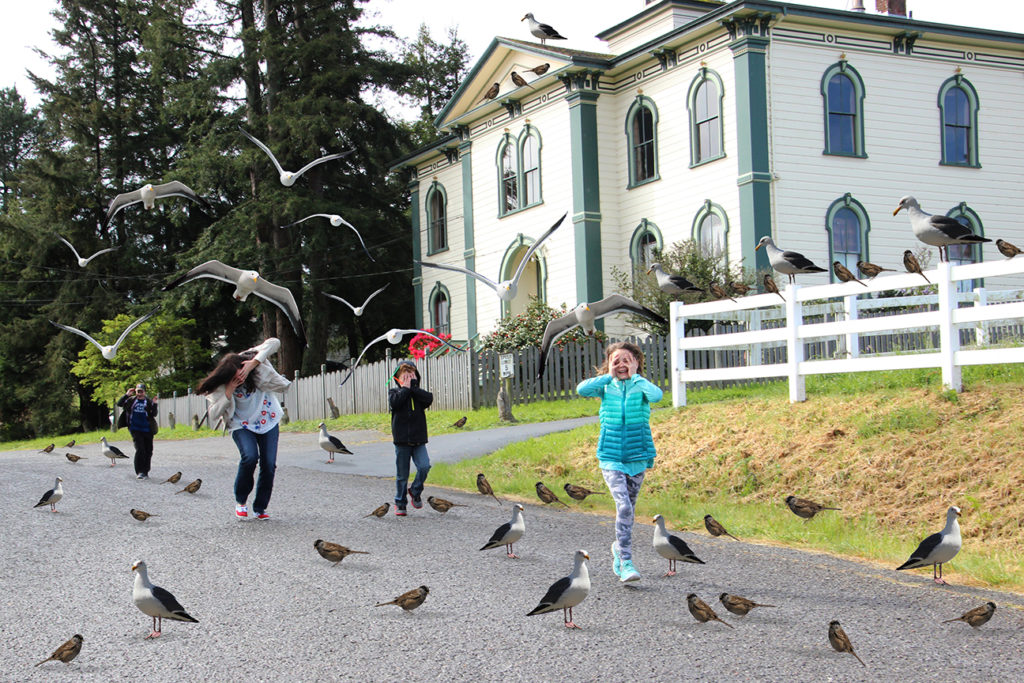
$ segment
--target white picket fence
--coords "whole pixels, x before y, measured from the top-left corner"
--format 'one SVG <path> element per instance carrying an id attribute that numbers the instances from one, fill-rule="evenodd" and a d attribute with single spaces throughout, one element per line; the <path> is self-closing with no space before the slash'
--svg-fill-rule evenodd
<path id="1" fill-rule="evenodd" d="M 859 299 L 857 295 L 894 290 L 908 290 L 929 286 L 919 274 L 898 274 L 864 281 L 867 287 L 855 282 L 813 286 L 790 285 L 783 290 L 784 302 L 775 293 L 744 297 L 734 302 L 726 300 L 687 305 L 675 301 L 670 308 L 671 380 L 675 407 L 686 405 L 686 383 L 728 380 L 744 380 L 788 377 L 790 402 L 806 400 L 805 381 L 806 375 L 916 368 L 941 367 L 943 386 L 960 392 L 962 366 L 1024 362 L 1024 340 L 1018 337 L 1011 344 L 1001 343 L 998 348 L 961 348 L 960 330 L 969 325 L 976 329 L 974 347 L 987 345 L 989 326 L 997 322 L 1024 319 L 1024 303 L 1021 291 L 993 292 L 978 288 L 972 293 L 958 294 L 957 282 L 1024 273 L 1024 258 L 963 265 L 941 264 L 924 274 L 938 287 L 938 294 L 900 297 L 896 299 Z M 869 354 L 860 352 L 860 334 L 937 330 L 939 344 L 934 348 L 911 353 Z M 686 365 L 686 353 L 701 350 L 746 347 L 747 353 L 736 354 L 747 361 L 734 367 L 689 370 Z M 693 319 L 737 320 L 744 331 L 684 337 L 686 320 Z M 805 344 L 834 339 L 844 351 L 841 358 L 805 359 Z M 872 308 L 920 308 L 922 304 L 936 306 L 934 310 L 907 312 L 871 317 L 860 315 Z M 762 351 L 769 346 L 784 346 L 785 361 L 762 364 Z M 839 320 L 807 323 L 804 318 L 835 310 L 843 312 Z M 763 321 L 779 317 L 780 326 L 764 328 Z M 960 308 L 962 299 L 975 305 Z M 781 316 L 770 312 L 782 308 Z"/>

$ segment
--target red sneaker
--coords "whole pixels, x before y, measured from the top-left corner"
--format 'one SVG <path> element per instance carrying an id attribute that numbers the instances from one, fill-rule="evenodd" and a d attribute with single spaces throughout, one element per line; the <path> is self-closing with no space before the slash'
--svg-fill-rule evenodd
<path id="1" fill-rule="evenodd" d="M 256 519 L 259 520 L 268 520 L 270 519 L 270 515 L 266 512 L 261 512 L 256 515 Z"/>
<path id="2" fill-rule="evenodd" d="M 411 487 L 407 491 L 408 496 L 414 509 L 422 509 L 423 506 L 421 498 L 413 495 L 411 492 Z"/>
<path id="3" fill-rule="evenodd" d="M 405 508 L 400 508 L 396 506 L 395 511 L 395 515 L 398 516 L 407 516 L 407 512 Z"/>
<path id="4" fill-rule="evenodd" d="M 240 518 L 244 518 L 248 517 L 247 505 L 240 505 L 236 504 L 236 516 Z"/>

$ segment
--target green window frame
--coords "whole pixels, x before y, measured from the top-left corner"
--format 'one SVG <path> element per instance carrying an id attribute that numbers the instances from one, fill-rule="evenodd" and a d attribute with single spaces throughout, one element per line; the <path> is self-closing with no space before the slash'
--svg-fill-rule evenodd
<path id="1" fill-rule="evenodd" d="M 706 67 L 702 67 L 689 86 L 687 103 L 690 125 L 691 168 L 725 157 L 724 144 L 723 102 L 724 98 L 724 85 L 720 75 Z"/>
<path id="2" fill-rule="evenodd" d="M 728 247 L 730 226 L 728 216 L 724 208 L 709 199 L 705 199 L 704 203 L 695 215 L 691 229 L 691 238 L 698 246 L 703 254 L 710 256 L 715 256 L 714 250 L 708 253 L 705 245 L 709 241 L 706 231 L 721 227 L 721 239 L 720 252 L 725 264 L 729 264 L 728 255 Z"/>
<path id="3" fill-rule="evenodd" d="M 824 155 L 866 158 L 864 124 L 864 109 L 863 104 L 866 92 L 863 80 L 858 72 L 843 59 L 828 68 L 823 74 L 820 86 L 824 111 Z"/>
<path id="4" fill-rule="evenodd" d="M 654 262 L 655 254 L 660 254 L 663 250 L 664 239 L 661 232 L 657 225 L 646 218 L 642 218 L 632 234 L 629 245 L 629 254 L 633 271 L 634 279 L 639 275 L 645 274 L 650 265 Z"/>
<path id="5" fill-rule="evenodd" d="M 869 261 L 869 244 L 870 218 L 864 206 L 849 193 L 845 194 L 831 203 L 825 214 L 825 226 L 829 251 L 828 267 L 830 274 L 830 282 L 837 282 L 831 263 L 838 260 L 854 274 L 858 273 L 856 262 L 859 260 Z"/>
<path id="6" fill-rule="evenodd" d="M 426 194 L 425 206 L 427 222 L 427 256 L 448 250 L 447 227 L 447 196 L 445 188 L 439 182 L 433 181 Z"/>
<path id="7" fill-rule="evenodd" d="M 940 131 L 941 153 L 940 165 L 980 168 L 978 138 L 978 111 L 980 107 L 977 91 L 968 80 L 959 73 L 943 82 L 938 91 L 937 104 L 940 114 Z"/>
<path id="8" fill-rule="evenodd" d="M 627 189 L 659 180 L 657 129 L 659 116 L 657 107 L 649 97 L 638 95 L 628 111 L 625 120 L 625 134 L 627 139 L 628 171 L 628 182 Z"/>
<path id="9" fill-rule="evenodd" d="M 452 299 L 449 290 L 438 280 L 433 288 L 428 299 L 428 310 L 430 322 L 430 326 L 438 336 L 445 334 L 452 335 L 450 318 L 451 304 Z"/>
<path id="10" fill-rule="evenodd" d="M 499 218 L 543 203 L 542 186 L 542 168 L 541 161 L 542 139 L 538 130 L 530 124 L 526 124 L 518 137 L 514 137 L 507 131 L 499 143 L 496 159 L 499 187 Z"/>
<path id="11" fill-rule="evenodd" d="M 949 245 L 947 251 L 949 261 L 957 264 L 976 263 L 983 261 L 983 254 L 982 243 L 975 244 Z M 957 220 L 970 229 L 977 235 L 984 237 L 984 226 L 979 214 L 969 207 L 966 202 L 962 202 L 948 211 L 946 215 Z M 957 291 L 962 292 L 970 292 L 976 287 L 984 286 L 984 280 L 962 280 L 957 282 Z"/>

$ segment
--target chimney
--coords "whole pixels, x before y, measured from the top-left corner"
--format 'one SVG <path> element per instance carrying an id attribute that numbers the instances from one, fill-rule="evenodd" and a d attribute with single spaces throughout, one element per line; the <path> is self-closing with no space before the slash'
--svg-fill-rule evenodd
<path id="1" fill-rule="evenodd" d="M 878 13 L 894 16 L 907 16 L 906 0 L 876 0 L 876 9 Z"/>
<path id="2" fill-rule="evenodd" d="M 862 13 L 866 11 L 863 0 L 852 0 L 850 11 Z"/>

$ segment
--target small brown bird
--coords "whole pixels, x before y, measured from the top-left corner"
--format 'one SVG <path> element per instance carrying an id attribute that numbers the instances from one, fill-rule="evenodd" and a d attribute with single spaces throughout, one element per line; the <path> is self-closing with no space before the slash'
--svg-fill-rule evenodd
<path id="1" fill-rule="evenodd" d="M 839 652 L 845 652 L 853 655 L 866 669 L 866 665 L 854 651 L 851 642 L 837 620 L 832 620 L 829 625 L 828 637 L 831 644 L 834 649 Z"/>
<path id="2" fill-rule="evenodd" d="M 181 479 L 182 473 L 180 470 L 161 483 L 170 483 L 175 484 Z"/>
<path id="3" fill-rule="evenodd" d="M 38 452 L 40 453 L 49 453 L 53 451 L 55 447 L 55 443 L 51 443 L 43 449 Z"/>
<path id="4" fill-rule="evenodd" d="M 200 488 L 202 483 L 202 479 L 196 479 L 196 480 L 188 484 L 185 488 L 180 491 L 176 492 L 176 495 L 187 491 L 191 494 L 195 494 Z"/>
<path id="5" fill-rule="evenodd" d="M 495 498 L 496 502 L 497 500 L 501 506 L 501 502 L 494 493 L 491 486 L 483 473 L 478 473 L 476 483 L 479 492 L 484 495 L 489 495 Z"/>
<path id="6" fill-rule="evenodd" d="M 704 522 L 707 529 L 710 534 L 715 537 L 725 535 L 738 541 L 739 539 L 729 533 L 718 521 L 714 519 L 712 515 L 708 514 L 704 516 Z"/>
<path id="7" fill-rule="evenodd" d="M 74 447 L 76 443 L 76 439 L 72 439 L 71 441 L 66 444 L 65 444 L 64 448 L 70 448 Z"/>
<path id="8" fill-rule="evenodd" d="M 1014 257 L 1017 255 L 1024 253 L 1023 251 L 1014 245 L 1001 239 L 997 239 L 995 244 L 1000 253 L 1009 259 Z"/>
<path id="9" fill-rule="evenodd" d="M 452 427 L 457 428 L 461 428 L 466 425 L 467 420 L 467 416 L 462 416 L 464 417 L 459 418 L 456 422 L 452 424 Z"/>
<path id="10" fill-rule="evenodd" d="M 366 551 L 357 551 L 335 543 L 318 539 L 314 542 L 314 546 L 317 551 L 323 558 L 333 562 L 335 567 L 346 557 L 351 554 L 370 554 Z"/>
<path id="11" fill-rule="evenodd" d="M 735 627 L 720 619 L 711 607 L 703 601 L 695 594 L 691 593 L 687 597 L 688 608 L 692 616 L 700 623 L 704 623 L 710 620 L 718 621 L 731 628 Z"/>
<path id="12" fill-rule="evenodd" d="M 786 300 L 781 294 L 778 287 L 773 278 L 770 274 L 765 274 L 763 280 L 764 287 L 767 292 L 774 293 L 778 295 L 784 302 Z"/>
<path id="13" fill-rule="evenodd" d="M 866 287 L 868 286 L 856 277 L 854 274 L 839 261 L 838 260 L 833 262 L 833 271 L 837 278 L 843 282 L 856 282 Z"/>
<path id="14" fill-rule="evenodd" d="M 369 517 L 371 516 L 379 518 L 383 518 L 388 512 L 390 508 L 390 503 L 386 502 L 374 510 L 369 514 L 364 516 L 363 518 Z"/>
<path id="15" fill-rule="evenodd" d="M 70 462 L 75 463 L 82 459 L 87 459 L 87 458 L 70 453 L 65 453 L 65 456 Z"/>
<path id="16" fill-rule="evenodd" d="M 575 485 L 570 483 L 566 483 L 563 488 L 570 497 L 576 500 L 583 501 L 588 495 L 602 495 L 605 493 L 590 490 L 584 487 Z"/>
<path id="17" fill-rule="evenodd" d="M 920 274 L 926 281 L 930 283 L 930 281 L 924 274 L 918 260 L 909 249 L 904 251 L 903 261 L 907 272 Z"/>
<path id="18" fill-rule="evenodd" d="M 569 506 L 562 501 L 549 489 L 542 482 L 538 481 L 535 485 L 536 492 L 541 501 L 547 504 L 557 502 L 568 508 Z"/>
<path id="19" fill-rule="evenodd" d="M 545 63 L 530 69 L 525 70 L 524 72 L 531 72 L 539 76 L 545 74 L 550 68 L 550 63 Z"/>
<path id="20" fill-rule="evenodd" d="M 812 501 L 800 498 L 791 495 L 786 497 L 785 502 L 794 514 L 806 520 L 810 520 L 819 512 L 825 510 L 839 510 L 839 508 L 833 507 L 826 507 Z"/>
<path id="21" fill-rule="evenodd" d="M 482 100 L 480 102 L 487 100 L 492 100 L 496 98 L 499 93 L 500 87 L 499 83 L 495 82 L 485 93 Z"/>
<path id="22" fill-rule="evenodd" d="M 375 607 L 390 605 L 397 605 L 407 612 L 413 610 L 422 605 L 429 592 L 428 586 L 422 585 L 417 588 L 404 593 L 393 600 L 376 604 Z"/>
<path id="23" fill-rule="evenodd" d="M 427 501 L 430 506 L 436 511 L 443 513 L 448 512 L 453 507 L 468 507 L 467 505 L 455 503 L 451 501 L 433 496 L 428 496 Z"/>
<path id="24" fill-rule="evenodd" d="M 882 272 L 897 272 L 893 269 L 888 269 L 866 261 L 858 261 L 857 266 L 861 273 L 866 276 L 873 278 Z"/>
<path id="25" fill-rule="evenodd" d="M 133 509 L 129 510 L 132 517 L 139 521 L 146 521 L 149 517 L 158 515 L 153 514 L 137 509 Z"/>
<path id="26" fill-rule="evenodd" d="M 729 288 L 737 294 L 737 295 L 744 296 L 750 292 L 752 288 L 748 285 L 743 283 L 737 282 L 730 282 L 732 283 L 727 283 Z"/>
<path id="27" fill-rule="evenodd" d="M 740 596 L 728 594 L 723 592 L 719 597 L 720 601 L 725 607 L 730 612 L 737 615 L 744 616 L 756 607 L 777 607 L 773 605 L 756 603 L 746 598 Z"/>
<path id="28" fill-rule="evenodd" d="M 961 617 L 944 621 L 941 623 L 951 623 L 957 621 L 963 621 L 974 628 L 978 628 L 988 622 L 993 615 L 996 609 L 996 605 L 992 600 L 983 605 L 972 609 L 964 613 Z"/>
<path id="29" fill-rule="evenodd" d="M 532 90 L 533 89 L 519 74 L 514 71 L 510 72 L 510 78 L 517 87 L 527 87 Z"/>
<path id="30" fill-rule="evenodd" d="M 709 284 L 709 289 L 713 296 L 718 299 L 722 299 L 726 298 L 735 302 L 735 299 L 728 294 L 721 286 L 713 282 Z"/>
<path id="31" fill-rule="evenodd" d="M 60 646 L 52 653 L 50 657 L 36 664 L 38 666 L 49 661 L 60 661 L 66 664 L 69 663 L 77 657 L 80 652 L 82 647 L 83 637 L 79 634 L 75 634 L 67 641 Z"/>

